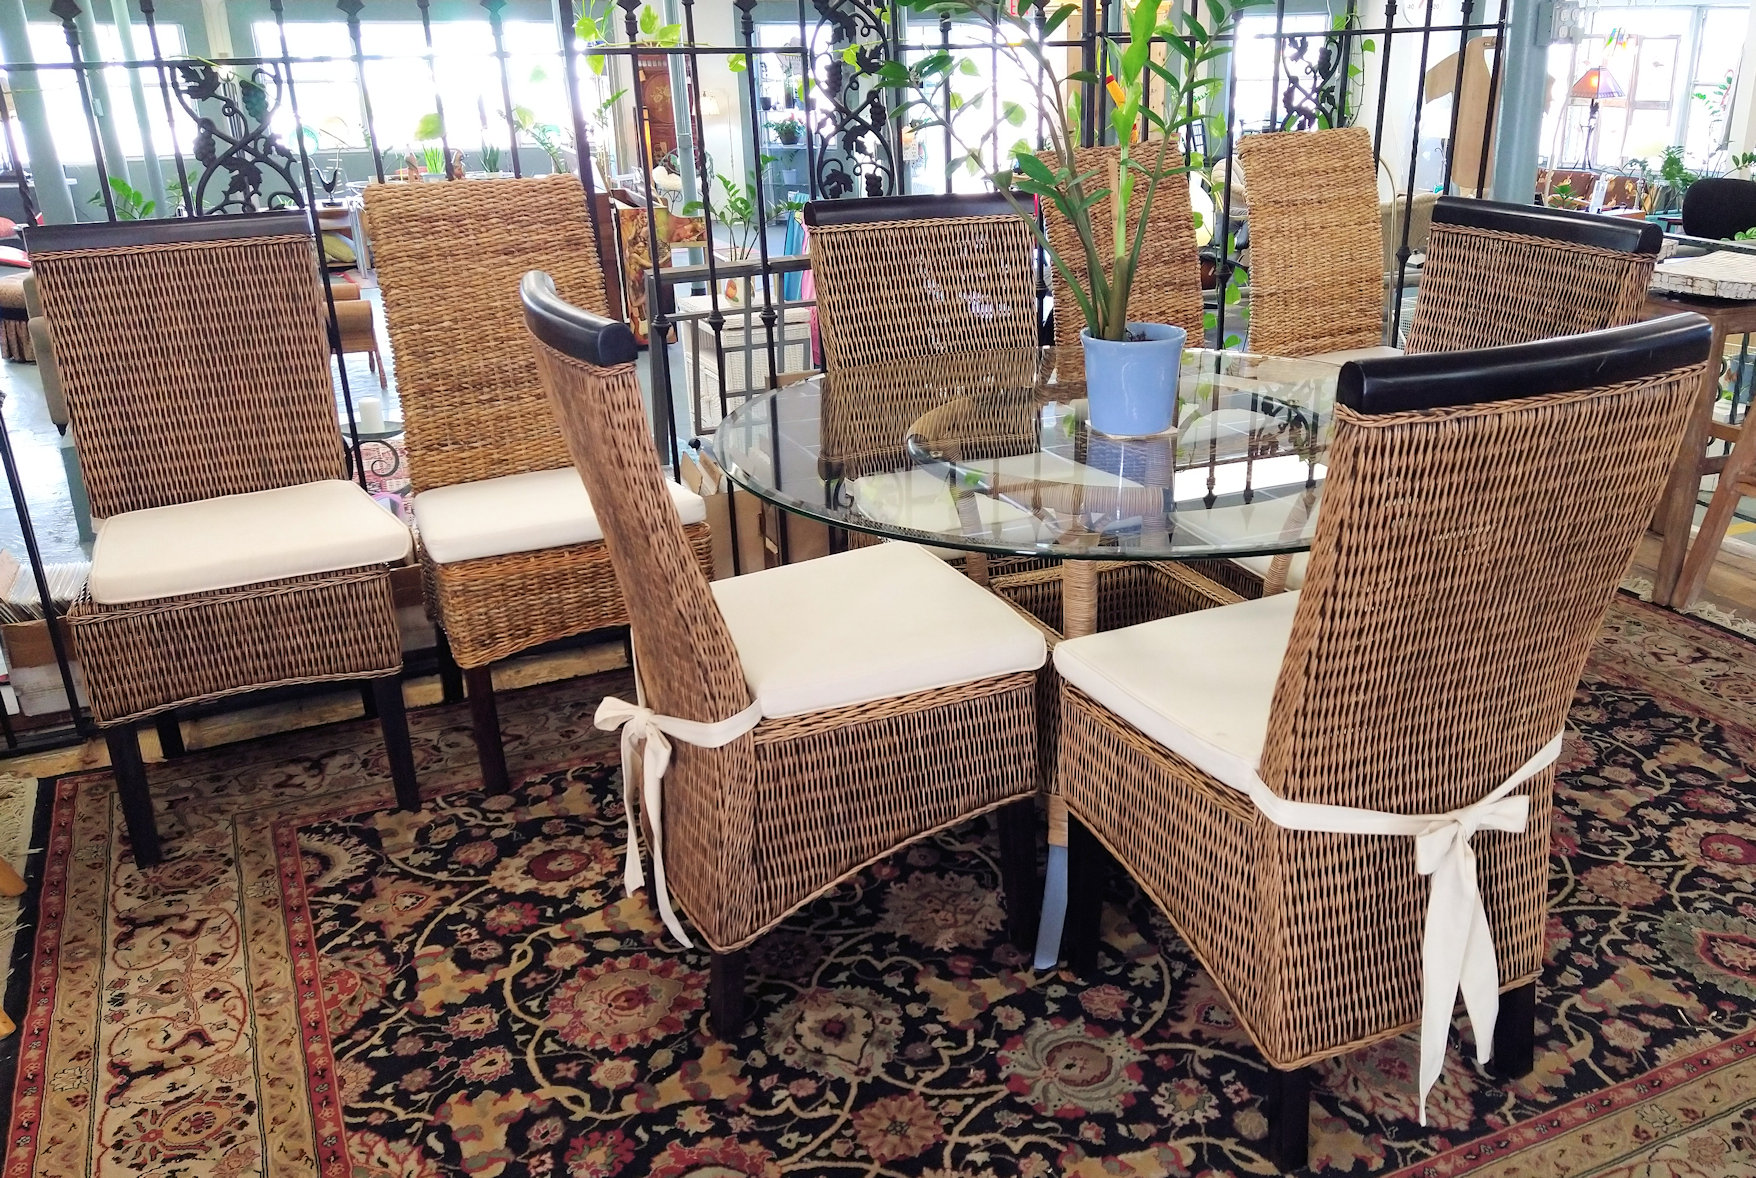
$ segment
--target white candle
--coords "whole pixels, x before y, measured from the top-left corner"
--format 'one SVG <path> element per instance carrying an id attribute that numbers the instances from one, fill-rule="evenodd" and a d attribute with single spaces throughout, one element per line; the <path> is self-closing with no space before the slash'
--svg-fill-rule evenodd
<path id="1" fill-rule="evenodd" d="M 358 403 L 358 425 L 360 433 L 383 433 L 385 428 L 382 401 L 380 397 L 362 397 Z"/>

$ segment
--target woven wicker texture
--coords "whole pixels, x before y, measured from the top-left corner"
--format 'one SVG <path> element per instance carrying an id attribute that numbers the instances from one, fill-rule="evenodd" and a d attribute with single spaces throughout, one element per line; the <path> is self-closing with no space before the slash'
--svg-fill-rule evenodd
<path id="1" fill-rule="evenodd" d="M 308 234 L 188 243 L 35 252 L 32 259 L 75 434 L 93 515 L 101 518 L 135 510 L 345 476 L 315 253 Z"/>
<path id="2" fill-rule="evenodd" d="M 1288 798 L 1408 813 L 1439 813 L 1481 798 L 1559 731 L 1586 657 L 1673 458 L 1699 367 L 1637 383 L 1483 406 L 1364 418 L 1339 409 L 1317 539 L 1274 700 L 1260 772 L 1269 788 Z M 1058 784 L 1075 815 L 1120 857 L 1191 945 L 1271 1064 L 1283 1069 L 1342 1053 L 1416 1025 L 1420 1014 L 1420 951 L 1427 885 L 1415 872 L 1411 840 L 1285 831 L 1260 817 L 1247 798 L 1204 776 L 1070 688 L 1064 690 Z M 1541 970 L 1552 769 L 1522 788 L 1532 798 L 1531 824 L 1523 834 L 1483 832 L 1474 841 L 1504 986 L 1522 984 Z"/>
<path id="3" fill-rule="evenodd" d="M 1498 232 L 1457 225 L 1437 224 L 1430 233 L 1418 298 L 1405 347 L 1409 353 L 1434 352 L 1504 345 L 1625 325 L 1641 319 L 1657 255 L 1617 251 L 1529 235 Z"/>
<path id="4" fill-rule="evenodd" d="M 667 873 L 674 895 L 713 951 L 724 953 L 746 945 L 797 908 L 900 846 L 1035 791 L 1035 677 L 1023 673 L 869 704 L 760 723 L 756 729 L 717 751 L 679 743 L 663 788 Z M 734 715 L 751 702 L 737 653 L 661 482 L 632 365 L 603 369 L 577 362 L 539 343 L 534 346 L 581 474 L 604 515 L 607 544 L 631 611 L 632 636 L 648 705 L 662 713 L 710 723 Z"/>
<path id="5" fill-rule="evenodd" d="M 270 582 L 238 589 L 117 606 L 99 605 L 84 597 L 68 613 L 74 641 L 85 675 L 92 714 L 103 725 L 130 721 L 169 708 L 269 687 L 368 678 L 397 673 L 402 665 L 400 635 L 386 567 L 370 566 L 337 572 Z"/>
<path id="6" fill-rule="evenodd" d="M 483 666 L 539 645 L 595 629 L 627 624 L 627 613 L 606 546 L 601 542 L 590 542 L 440 565 L 421 552 L 427 599 L 452 646 L 454 660 L 464 669 Z M 711 576 L 711 535 L 706 522 L 686 526 L 685 535 L 703 571 Z"/>
<path id="7" fill-rule="evenodd" d="M 1369 134 L 1365 128 L 1245 135 L 1238 144 L 1240 164 L 1248 184 L 1250 240 L 1250 351 L 1298 357 L 1383 343 L 1382 236 L 1374 159 Z"/>
<path id="8" fill-rule="evenodd" d="M 601 313 L 607 311 L 602 272 L 579 179 L 570 174 L 531 178 L 369 185 L 365 193 L 365 221 L 381 286 L 405 425 L 411 484 L 416 493 L 435 487 L 569 465 L 568 455 L 543 394 L 524 331 L 517 291 L 522 275 L 533 268 L 549 272 L 565 299 Z"/>
<path id="9" fill-rule="evenodd" d="M 825 369 L 832 373 L 849 367 L 959 352 L 1034 347 L 1038 341 L 1032 231 L 1020 218 L 1009 215 L 877 222 L 816 227 L 811 231 L 809 249 L 817 295 Z"/>
<path id="10" fill-rule="evenodd" d="M 908 469 L 914 465 L 905 445 L 912 431 L 932 445 L 955 448 L 957 457 L 969 460 L 1032 453 L 1039 447 L 1037 378 L 1046 353 L 1034 346 L 936 357 L 930 362 L 888 362 L 838 370 L 822 379 L 819 459 L 847 479 L 874 473 Z"/>
<path id="11" fill-rule="evenodd" d="M 1160 181 L 1147 222 L 1148 234 L 1142 246 L 1128 308 L 1129 321 L 1163 323 L 1185 327 L 1192 345 L 1199 346 L 1204 333 L 1201 279 L 1187 175 L 1177 174 Z M 1085 255 L 1071 221 L 1045 202 L 1044 225 L 1051 244 L 1082 282 L 1087 275 Z M 1061 347 L 1077 347 L 1084 321 L 1059 269 L 1050 265 L 1055 304 L 1055 343 Z M 1076 148 L 1073 153 L 1076 174 L 1098 173 L 1083 185 L 1088 193 L 1112 187 L 1106 178 L 1119 161 L 1119 146 Z M 1089 210 L 1101 255 L 1113 249 L 1114 201 L 1108 197 Z M 1157 152 L 1156 143 L 1134 149 L 1150 168 Z M 1167 154 L 1166 169 L 1182 168 L 1182 155 L 1172 147 Z M 1052 169 L 1059 167 L 1059 156 L 1046 152 L 1044 162 Z"/>

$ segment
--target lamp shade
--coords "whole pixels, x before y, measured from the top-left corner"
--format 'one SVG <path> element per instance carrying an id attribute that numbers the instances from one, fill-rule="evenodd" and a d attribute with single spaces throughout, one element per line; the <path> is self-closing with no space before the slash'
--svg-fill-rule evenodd
<path id="1" fill-rule="evenodd" d="M 1600 67 L 1593 67 L 1585 72 L 1571 87 L 1570 94 L 1572 98 L 1596 100 L 1624 97 L 1625 92 L 1615 78 L 1606 70 Z"/>

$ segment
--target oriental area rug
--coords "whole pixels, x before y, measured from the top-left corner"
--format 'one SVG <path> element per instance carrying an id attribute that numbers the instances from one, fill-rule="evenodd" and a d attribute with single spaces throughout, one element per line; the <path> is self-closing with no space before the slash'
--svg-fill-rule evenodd
<path id="1" fill-rule="evenodd" d="M 129 864 L 106 774 L 57 780 L 4 1168 L 6 1178 L 152 1174 L 192 1178 L 635 1178 L 825 1175 L 1264 1175 L 1263 1065 L 1187 949 L 1128 882 L 1111 883 L 1100 971 L 1086 979 L 1037 971 L 1004 941 L 995 842 L 982 822 L 912 848 L 802 913 L 752 950 L 751 1019 L 735 1044 L 705 1033 L 706 958 L 665 939 L 645 897 L 620 895 L 618 773 L 613 742 L 588 721 L 600 696 L 627 683 L 613 674 L 507 694 L 500 703 L 519 786 L 512 795 L 482 795 L 464 713 L 441 707 L 412 714 L 416 755 L 431 800 L 419 815 L 394 812 L 381 744 L 367 721 L 227 747 L 152 769 L 171 857 L 144 875 Z M 1415 1119 L 1415 1041 L 1403 1037 L 1321 1066 L 1314 1089 L 1312 1164 L 1330 1174 L 1716 1177 L 1756 1173 L 1756 646 L 1735 634 L 1620 597 L 1572 710 L 1558 789 L 1547 963 L 1540 989 L 1536 1072 L 1510 1088 L 1493 1084 L 1455 1043 L 1423 1128 Z"/>

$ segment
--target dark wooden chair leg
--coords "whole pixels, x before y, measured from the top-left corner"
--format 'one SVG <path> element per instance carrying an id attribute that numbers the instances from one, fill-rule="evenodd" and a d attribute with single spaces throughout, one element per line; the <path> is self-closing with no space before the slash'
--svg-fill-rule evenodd
<path id="1" fill-rule="evenodd" d="M 371 719 L 377 719 L 379 715 L 376 698 L 376 681 L 368 681 L 361 684 L 360 693 L 364 718 Z"/>
<path id="2" fill-rule="evenodd" d="M 464 670 L 467 695 L 485 790 L 492 794 L 507 793 L 510 786 L 495 699 L 490 665 Z"/>
<path id="3" fill-rule="evenodd" d="M 711 955 L 710 970 L 709 1013 L 710 1028 L 715 1036 L 724 1041 L 736 1040 L 742 1035 L 745 1017 L 745 977 L 746 955 L 744 949 L 728 953 Z"/>
<path id="4" fill-rule="evenodd" d="M 399 808 L 406 811 L 416 811 L 422 807 L 410 740 L 400 674 L 375 679 L 370 682 L 369 691 L 382 732 Z"/>
<path id="5" fill-rule="evenodd" d="M 169 710 L 157 714 L 153 719 L 162 755 L 166 760 L 183 756 L 186 751 L 178 719 L 174 710 Z"/>
<path id="6" fill-rule="evenodd" d="M 1304 1168 L 1309 1155 L 1310 1067 L 1282 1071 L 1270 1067 L 1266 1114 L 1269 1125 L 1266 1147 L 1269 1159 L 1284 1173 Z"/>
<path id="7" fill-rule="evenodd" d="M 136 865 L 143 870 L 162 861 L 162 850 L 154 816 L 148 783 L 138 741 L 136 724 L 126 724 L 103 730 Z"/>
<path id="8" fill-rule="evenodd" d="M 1518 1080 L 1534 1071 L 1536 981 L 1523 985 L 1500 995 L 1489 1073 L 1501 1081 Z"/>
<path id="9" fill-rule="evenodd" d="M 1001 870 L 1008 922 L 1008 938 L 1015 947 L 1028 952 L 1034 947 L 1041 885 L 1038 873 L 1038 819 L 1035 798 L 1026 798 L 995 810 L 1001 853 Z"/>
<path id="10" fill-rule="evenodd" d="M 1102 845 L 1078 819 L 1070 817 L 1068 855 L 1068 901 L 1063 933 L 1064 955 L 1070 968 L 1080 974 L 1090 973 L 1096 966 L 1101 927 L 1102 895 L 1109 857 Z"/>
<path id="11" fill-rule="evenodd" d="M 463 674 L 455 660 L 444 628 L 435 625 L 437 666 L 442 690 L 442 701 L 446 703 L 460 703 L 464 697 L 464 685 Z"/>

